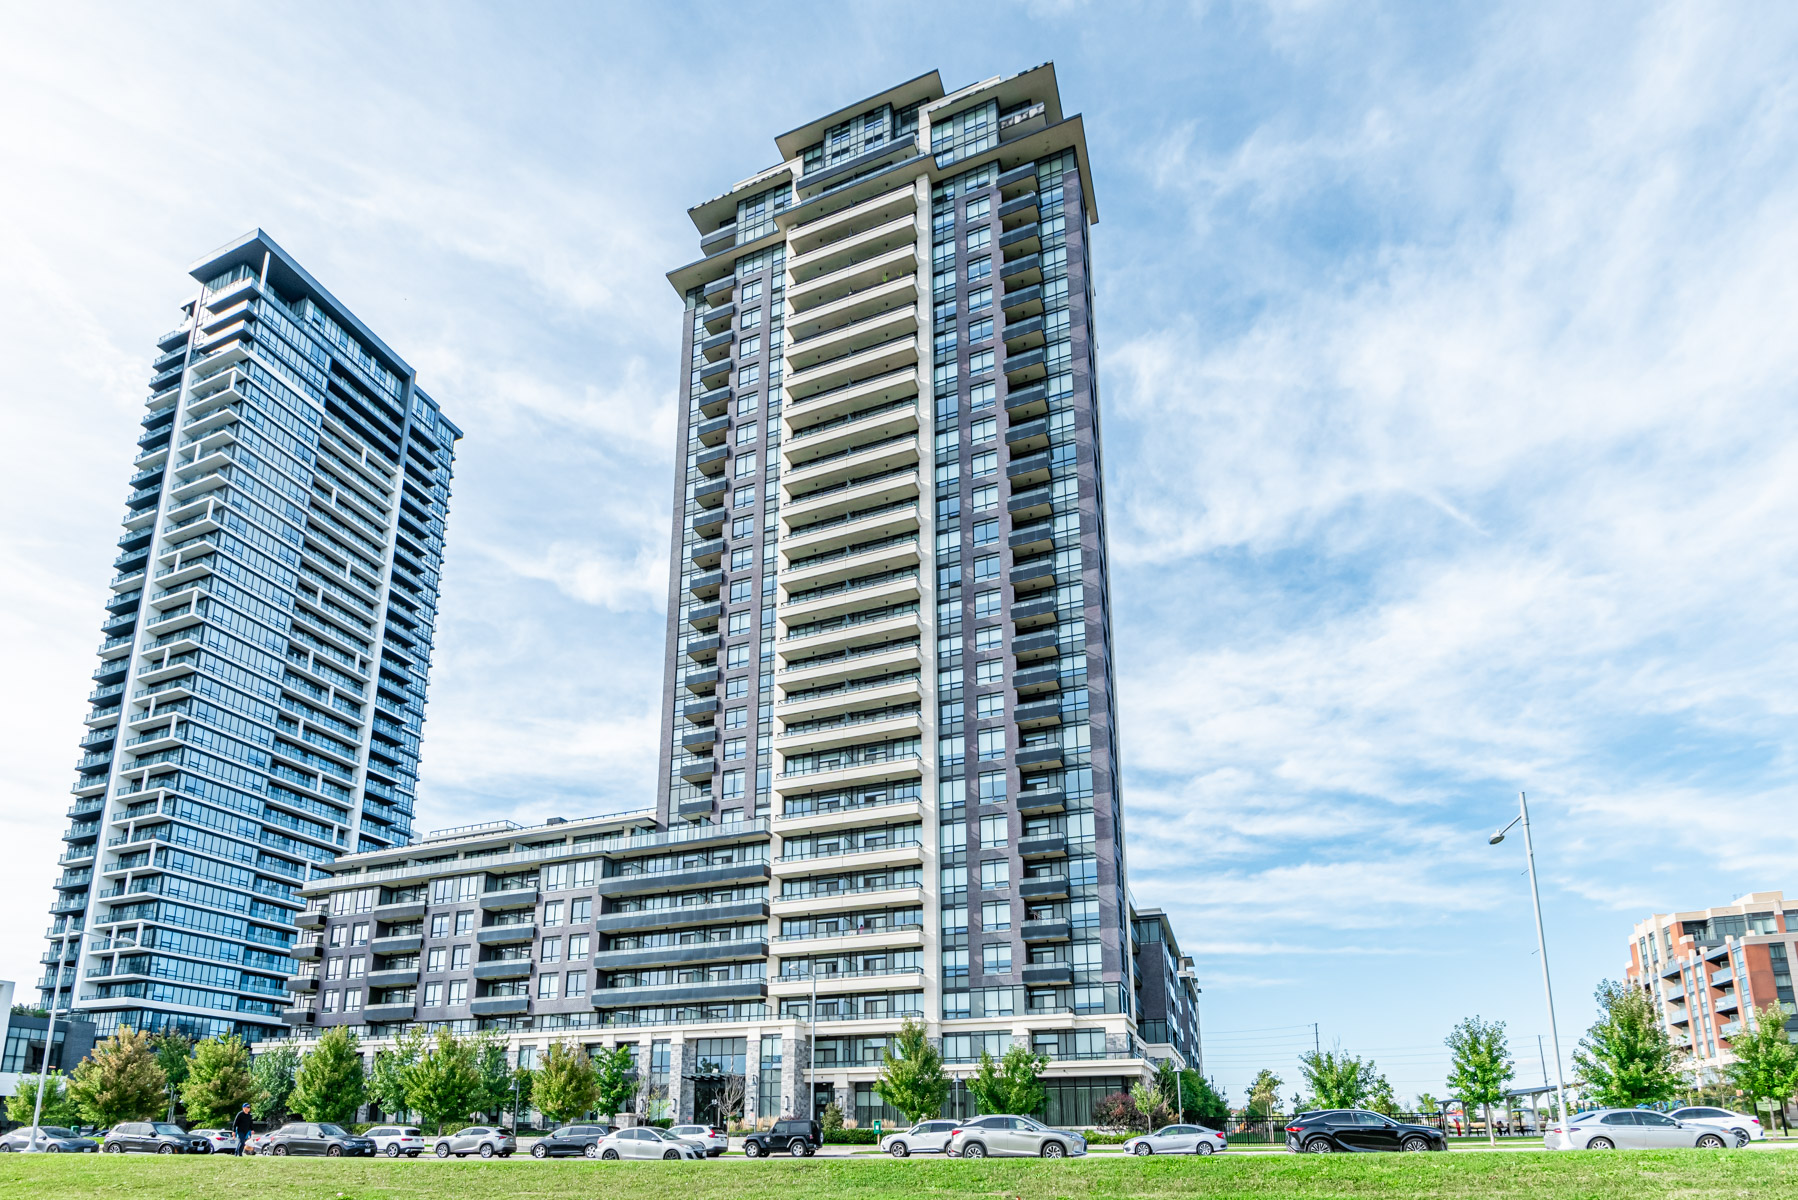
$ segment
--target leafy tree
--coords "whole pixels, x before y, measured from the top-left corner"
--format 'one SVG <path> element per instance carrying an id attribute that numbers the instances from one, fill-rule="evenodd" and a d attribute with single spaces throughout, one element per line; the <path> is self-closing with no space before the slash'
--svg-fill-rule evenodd
<path id="1" fill-rule="evenodd" d="M 229 1124 L 242 1105 L 252 1101 L 255 1095 L 250 1053 L 240 1037 L 232 1035 L 212 1038 L 201 1042 L 195 1047 L 189 1072 L 181 1087 L 181 1097 L 190 1122 L 198 1126 L 213 1127 Z"/>
<path id="2" fill-rule="evenodd" d="M 149 1035 L 122 1025 L 114 1036 L 96 1045 L 90 1056 L 77 1066 L 68 1085 L 68 1097 L 90 1124 L 109 1127 L 120 1122 L 150 1120 L 164 1113 L 169 1095 L 167 1077 L 151 1047 Z"/>
<path id="3" fill-rule="evenodd" d="M 925 1024 L 907 1016 L 894 1040 L 893 1049 L 885 1053 L 879 1078 L 874 1090 L 887 1103 L 915 1122 L 936 1116 L 941 1113 L 952 1083 L 943 1067 L 940 1053 L 928 1038 Z"/>
<path id="4" fill-rule="evenodd" d="M 1383 1074 L 1378 1074 L 1375 1078 L 1367 1096 L 1364 1101 L 1364 1107 L 1376 1112 L 1395 1118 L 1399 1110 L 1398 1102 L 1390 1083 Z"/>
<path id="5" fill-rule="evenodd" d="M 407 1107 L 417 1112 L 440 1133 L 446 1121 L 462 1121 L 478 1110 L 486 1092 L 473 1044 L 458 1038 L 447 1029 L 439 1029 L 435 1042 L 423 1055 L 411 1071 L 407 1095 Z"/>
<path id="6" fill-rule="evenodd" d="M 1417 1111 L 1424 1115 L 1436 1115 L 1441 1111 L 1442 1103 L 1429 1092 L 1423 1092 L 1417 1096 Z"/>
<path id="7" fill-rule="evenodd" d="M 1129 1093 L 1117 1092 L 1093 1101 L 1092 1114 L 1095 1126 L 1108 1132 L 1120 1132 L 1130 1127 L 1135 1117 L 1135 1107 Z"/>
<path id="8" fill-rule="evenodd" d="M 253 1057 L 250 1069 L 255 1088 L 255 1095 L 252 1101 L 252 1113 L 257 1121 L 270 1122 L 288 1114 L 289 1101 L 295 1086 L 295 1078 L 300 1062 L 298 1047 L 286 1040 L 269 1044 Z"/>
<path id="9" fill-rule="evenodd" d="M 595 1098 L 592 1104 L 599 1113 L 611 1117 L 631 1111 L 637 1095 L 636 1060 L 631 1046 L 621 1044 L 608 1051 L 602 1051 L 594 1057 Z M 656 1097 L 646 1097 L 647 1111 L 654 1111 Z"/>
<path id="10" fill-rule="evenodd" d="M 151 1036 L 150 1041 L 157 1063 L 163 1070 L 167 1080 L 168 1096 L 167 1120 L 174 1120 L 176 1102 L 192 1064 L 193 1040 L 182 1034 L 169 1029 Z"/>
<path id="11" fill-rule="evenodd" d="M 493 1032 L 485 1031 L 476 1035 L 472 1043 L 473 1059 L 480 1082 L 479 1091 L 473 1111 L 483 1113 L 500 1113 L 510 1105 L 513 1095 L 512 1071 L 507 1059 L 505 1043 Z"/>
<path id="12" fill-rule="evenodd" d="M 1159 1087 L 1139 1080 L 1132 1085 L 1130 1096 L 1139 1124 L 1145 1131 L 1165 1122 L 1168 1114 L 1167 1103 Z"/>
<path id="13" fill-rule="evenodd" d="M 1460 1022 L 1444 1040 L 1451 1053 L 1451 1064 L 1447 1079 L 1448 1088 L 1466 1105 L 1479 1105 L 1483 1112 L 1490 1145 L 1497 1146 L 1491 1107 L 1506 1102 L 1506 1086 L 1515 1076 L 1515 1065 L 1510 1055 L 1504 1021 L 1486 1022 L 1476 1015 Z"/>
<path id="14" fill-rule="evenodd" d="M 967 1084 L 983 1114 L 1032 1115 L 1046 1102 L 1047 1094 L 1039 1079 L 1040 1074 L 1048 1065 L 1047 1056 L 1034 1053 L 1022 1045 L 1013 1044 L 997 1063 L 983 1050 L 977 1072 Z"/>
<path id="15" fill-rule="evenodd" d="M 1181 1121 L 1201 1123 L 1220 1130 L 1230 1115 L 1227 1101 L 1211 1082 L 1197 1071 L 1189 1068 L 1181 1072 L 1179 1101 L 1182 1107 Z"/>
<path id="16" fill-rule="evenodd" d="M 1358 1108 L 1374 1089 L 1379 1074 L 1372 1059 L 1364 1061 L 1337 1048 L 1329 1052 L 1316 1051 L 1300 1056 L 1301 1071 L 1310 1090 L 1312 1103 L 1321 1109 Z"/>
<path id="17" fill-rule="evenodd" d="M 48 1011 L 41 1006 L 20 1003 L 16 1003 L 11 1006 L 11 1016 L 48 1017 Z"/>
<path id="18" fill-rule="evenodd" d="M 1247 1088 L 1247 1115 L 1255 1119 L 1266 1119 L 1276 1111 L 1279 1103 L 1278 1091 L 1285 1081 L 1269 1069 L 1262 1069 Z"/>
<path id="19" fill-rule="evenodd" d="M 841 1132 L 844 1127 L 844 1113 L 837 1101 L 833 1100 L 825 1106 L 819 1116 L 820 1131 L 827 1134 Z"/>
<path id="20" fill-rule="evenodd" d="M 368 1084 L 369 1097 L 386 1115 L 395 1116 L 408 1110 L 408 1091 L 412 1071 L 421 1059 L 426 1043 L 424 1031 L 418 1025 L 412 1025 L 397 1039 L 393 1048 L 376 1052 Z"/>
<path id="21" fill-rule="evenodd" d="M 299 1066 L 290 1100 L 295 1111 L 309 1122 L 351 1123 L 365 1100 L 366 1086 L 359 1040 L 348 1026 L 335 1026 L 321 1036 L 315 1048 L 303 1056 Z"/>
<path id="22" fill-rule="evenodd" d="M 531 1068 L 521 1065 L 514 1068 L 511 1074 L 513 1091 L 513 1120 L 515 1125 L 521 1114 L 527 1114 L 533 1106 L 536 1077 L 536 1072 Z"/>
<path id="23" fill-rule="evenodd" d="M 81 1114 L 69 1095 L 64 1076 L 60 1072 L 52 1071 L 44 1075 L 44 1100 L 40 1121 L 43 1126 L 65 1126 L 79 1123 Z M 39 1077 L 36 1073 L 20 1076 L 15 1094 L 6 1100 L 6 1118 L 19 1125 L 30 1126 L 34 1118 Z"/>
<path id="24" fill-rule="evenodd" d="M 1729 1040 L 1735 1060 L 1726 1070 L 1727 1078 L 1750 1098 L 1752 1108 L 1759 1108 L 1761 1099 L 1769 1100 L 1779 1112 L 1783 1128 L 1785 1103 L 1798 1089 L 1798 1048 L 1791 1042 L 1785 1026 L 1786 1015 L 1780 1003 L 1771 1003 L 1754 1014 L 1751 1030 L 1739 1032 Z"/>
<path id="25" fill-rule="evenodd" d="M 1630 1107 L 1669 1100 L 1679 1092 L 1680 1082 L 1677 1067 L 1681 1057 L 1665 1028 L 1659 1023 L 1648 993 L 1623 983 L 1605 979 L 1594 992 L 1604 1015 L 1590 1028 L 1573 1056 L 1580 1082 L 1588 1099 L 1603 1107 Z"/>
<path id="26" fill-rule="evenodd" d="M 573 1121 L 593 1109 L 598 1102 L 599 1094 L 595 1064 L 578 1045 L 565 1041 L 552 1044 L 537 1071 L 534 1087 L 535 1104 L 545 1117 L 557 1123 Z"/>

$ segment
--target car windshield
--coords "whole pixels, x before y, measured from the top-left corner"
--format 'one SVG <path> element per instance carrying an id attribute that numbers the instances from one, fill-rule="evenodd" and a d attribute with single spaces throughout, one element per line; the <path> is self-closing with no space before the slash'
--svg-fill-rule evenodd
<path id="1" fill-rule="evenodd" d="M 153 1123 L 152 1128 L 156 1134 L 168 1136 L 183 1136 L 184 1132 L 178 1125 L 165 1122 L 161 1123 Z"/>
<path id="2" fill-rule="evenodd" d="M 329 1123 L 321 1123 L 318 1127 L 323 1136 L 332 1137 L 345 1137 L 349 1136 L 347 1132 L 338 1125 Z"/>
<path id="3" fill-rule="evenodd" d="M 45 1136 L 63 1138 L 71 1138 L 77 1136 L 70 1130 L 63 1127 L 41 1127 L 41 1133 Z"/>
<path id="4" fill-rule="evenodd" d="M 645 1127 L 643 1131 L 649 1134 L 655 1139 L 667 1141 L 677 1141 L 681 1139 L 674 1136 L 667 1131 L 654 1127 Z"/>

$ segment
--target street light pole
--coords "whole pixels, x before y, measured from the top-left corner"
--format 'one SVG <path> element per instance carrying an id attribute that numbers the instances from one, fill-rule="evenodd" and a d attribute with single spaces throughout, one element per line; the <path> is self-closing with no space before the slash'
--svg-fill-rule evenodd
<path id="1" fill-rule="evenodd" d="M 48 1010 L 48 1022 L 45 1047 L 40 1065 L 40 1071 L 34 1107 L 32 1133 L 28 1148 L 36 1152 L 41 1131 L 41 1118 L 49 1061 L 53 1053 L 56 1016 L 56 998 L 59 994 L 61 965 L 60 958 L 56 968 L 58 974 L 56 987 L 52 992 L 52 1003 Z"/>
<path id="2" fill-rule="evenodd" d="M 1570 1116 L 1565 1094 L 1564 1072 L 1556 1025 L 1549 964 L 1547 959 L 1544 932 L 1533 849 L 1533 843 L 1525 793 L 1519 791 L 1520 816 L 1489 838 L 1489 844 L 1498 844 L 1512 827 L 1521 823 L 1523 830 L 1542 977 L 1550 1024 L 1550 1037 L 1556 1049 L 1556 1087 L 1563 1149 L 1572 1145 L 1567 1127 Z"/>

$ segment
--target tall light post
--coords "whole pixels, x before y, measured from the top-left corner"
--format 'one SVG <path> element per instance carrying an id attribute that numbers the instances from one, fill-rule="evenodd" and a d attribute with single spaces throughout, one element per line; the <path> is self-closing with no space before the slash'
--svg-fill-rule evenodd
<path id="1" fill-rule="evenodd" d="M 1501 843 L 1512 828 L 1521 823 L 1523 831 L 1544 989 L 1550 1024 L 1550 1037 L 1556 1049 L 1556 1082 L 1562 1145 L 1564 1149 L 1572 1146 L 1567 1127 L 1570 1117 L 1565 1094 L 1564 1073 L 1556 1023 L 1534 858 L 1525 792 L 1519 791 L 1519 816 L 1489 837 L 1489 845 Z"/>
<path id="2" fill-rule="evenodd" d="M 57 986 L 52 991 L 52 1000 L 48 1012 L 45 1046 L 41 1063 L 37 1090 L 35 1098 L 31 1138 L 27 1148 L 29 1152 L 37 1152 L 41 1129 L 41 1117 L 50 1059 L 54 1051 L 54 1038 L 57 1009 L 56 1000 L 60 993 L 60 979 L 61 963 L 59 959 L 56 969 L 58 973 Z"/>

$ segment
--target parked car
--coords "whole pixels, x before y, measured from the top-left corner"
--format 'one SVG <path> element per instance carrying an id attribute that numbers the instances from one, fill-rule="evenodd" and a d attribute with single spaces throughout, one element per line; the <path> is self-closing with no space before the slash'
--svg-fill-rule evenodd
<path id="1" fill-rule="evenodd" d="M 1179 1124 L 1166 1126 L 1159 1130 L 1129 1139 L 1122 1144 L 1124 1152 L 1141 1156 L 1157 1154 L 1189 1154 L 1210 1155 L 1227 1149 L 1227 1139 L 1224 1133 L 1196 1125 Z"/>
<path id="2" fill-rule="evenodd" d="M 534 1158 L 572 1156 L 599 1157 L 598 1145 L 601 1139 L 614 1132 L 614 1127 L 603 1124 L 576 1124 L 561 1127 L 542 1137 L 533 1145 L 531 1153 Z"/>
<path id="3" fill-rule="evenodd" d="M 1689 1106 L 1671 1111 L 1666 1115 L 1683 1124 L 1707 1125 L 1727 1130 L 1735 1136 L 1737 1149 L 1744 1146 L 1751 1140 L 1765 1140 L 1765 1133 L 1759 1118 L 1753 1115 L 1708 1106 Z"/>
<path id="4" fill-rule="evenodd" d="M 259 1133 L 253 1133 L 249 1139 L 244 1143 L 244 1154 L 253 1156 L 261 1152 L 271 1131 Z"/>
<path id="5" fill-rule="evenodd" d="M 1348 1109 L 1300 1113 L 1284 1128 L 1289 1151 L 1311 1153 L 1404 1151 L 1410 1152 L 1447 1151 L 1447 1137 L 1442 1131 L 1431 1126 L 1406 1124 L 1368 1110 Z"/>
<path id="6" fill-rule="evenodd" d="M 363 1135 L 373 1141 L 377 1153 L 394 1159 L 402 1155 L 417 1158 L 428 1146 L 420 1128 L 392 1125 L 372 1127 Z"/>
<path id="7" fill-rule="evenodd" d="M 811 1157 L 822 1144 L 822 1130 L 818 1122 L 813 1120 L 783 1118 L 777 1121 L 770 1130 L 751 1133 L 745 1137 L 743 1149 L 746 1156 L 753 1158 L 766 1156 L 781 1151 L 797 1156 Z"/>
<path id="8" fill-rule="evenodd" d="M 694 1124 L 673 1126 L 668 1132 L 675 1136 L 693 1142 L 704 1150 L 708 1157 L 717 1157 L 729 1149 L 729 1137 L 725 1130 L 716 1126 Z"/>
<path id="9" fill-rule="evenodd" d="M 375 1143 L 368 1137 L 351 1133 L 333 1123 L 293 1122 L 267 1133 L 259 1148 L 259 1153 L 277 1156 L 300 1155 L 321 1155 L 331 1157 L 372 1157 L 375 1153 Z"/>
<path id="10" fill-rule="evenodd" d="M 37 1152 L 66 1153 L 97 1152 L 99 1144 L 96 1140 L 81 1136 L 66 1127 L 46 1126 L 42 1127 L 23 1127 L 0 1137 L 0 1152 L 30 1152 L 33 1148 L 34 1128 L 36 1133 L 35 1148 Z"/>
<path id="11" fill-rule="evenodd" d="M 606 1160 L 633 1159 L 702 1160 L 707 1154 L 697 1145 L 656 1127 L 640 1127 L 619 1130 L 601 1139 L 597 1144 L 598 1156 Z"/>
<path id="12" fill-rule="evenodd" d="M 115 1126 L 106 1134 L 101 1147 L 107 1153 L 126 1153 L 131 1152 L 173 1154 L 182 1153 L 208 1153 L 212 1146 L 203 1138 L 190 1136 L 177 1125 L 167 1122 L 124 1122 Z"/>
<path id="13" fill-rule="evenodd" d="M 879 1143 L 880 1149 L 896 1158 L 905 1158 L 912 1154 L 933 1153 L 944 1153 L 951 1135 L 958 1126 L 957 1122 L 949 1120 L 928 1120 L 917 1123 L 910 1128 L 884 1137 Z"/>
<path id="14" fill-rule="evenodd" d="M 1693 1147 L 1720 1149 L 1733 1145 L 1734 1137 L 1730 1131 L 1711 1125 L 1688 1124 L 1661 1113 L 1638 1109 L 1601 1109 L 1578 1114 L 1564 1126 L 1553 1126 L 1544 1134 L 1544 1143 L 1547 1149 L 1578 1149 L 1601 1150 L 1647 1148 Z"/>
<path id="15" fill-rule="evenodd" d="M 197 1129 L 189 1131 L 190 1136 L 203 1137 L 207 1140 L 209 1153 L 217 1153 L 234 1154 L 237 1148 L 237 1140 L 234 1130 L 228 1128 L 224 1129 Z"/>
<path id="16" fill-rule="evenodd" d="M 1056 1158 L 1087 1154 L 1087 1144 L 1083 1136 L 1070 1131 L 1049 1128 L 1029 1117 L 1012 1115 L 991 1115 L 960 1124 L 952 1132 L 946 1151 L 947 1155 L 974 1158 L 1013 1156 Z"/>
<path id="17" fill-rule="evenodd" d="M 477 1126 L 465 1128 L 437 1140 L 435 1151 L 437 1157 L 446 1158 L 453 1154 L 459 1158 L 477 1152 L 482 1158 L 509 1157 L 517 1150 L 517 1144 L 512 1129 Z"/>

